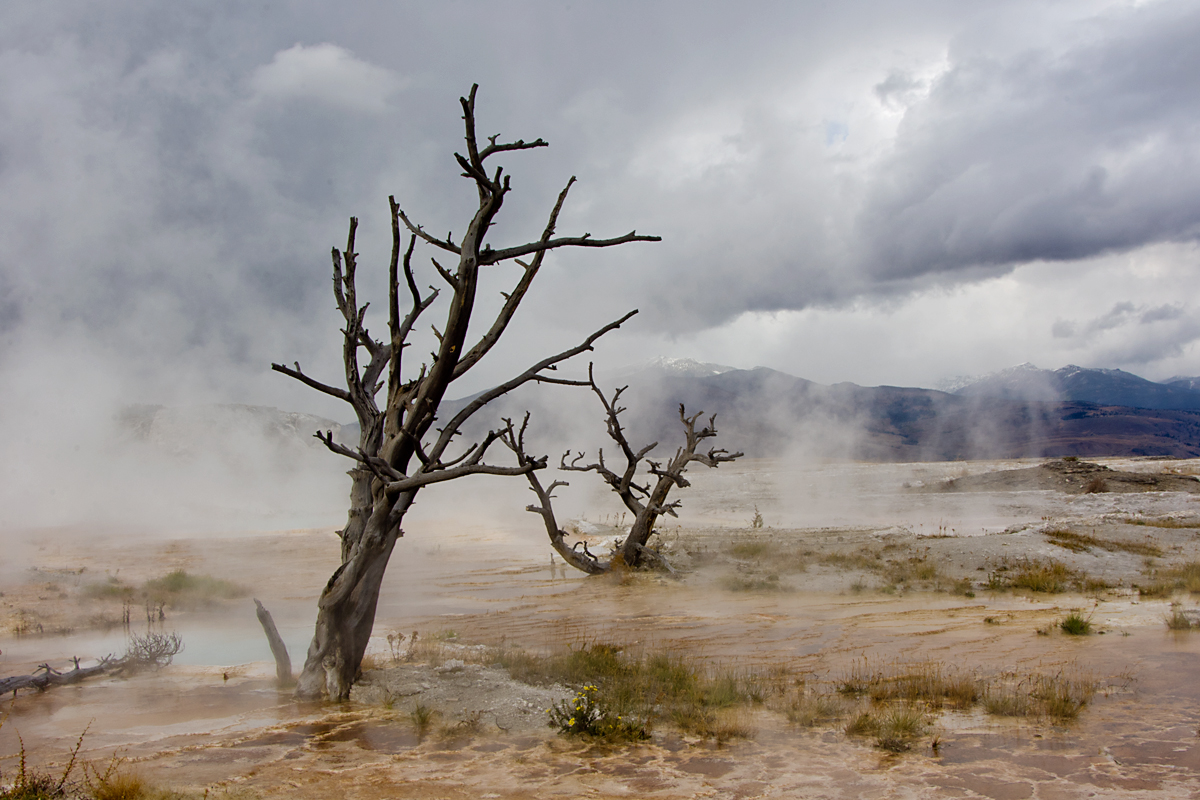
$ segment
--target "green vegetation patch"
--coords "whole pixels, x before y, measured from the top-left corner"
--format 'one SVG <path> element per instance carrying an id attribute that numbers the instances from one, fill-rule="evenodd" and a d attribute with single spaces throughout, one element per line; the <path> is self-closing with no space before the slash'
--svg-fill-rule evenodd
<path id="1" fill-rule="evenodd" d="M 115 576 L 104 581 L 91 583 L 82 589 L 84 596 L 97 599 L 118 600 L 131 605 L 146 604 L 161 604 L 179 608 L 189 608 L 210 605 L 216 601 L 243 598 L 249 594 L 246 588 L 232 582 L 206 575 L 195 575 L 179 569 L 159 578 L 148 580 L 139 587 L 125 583 Z"/>
<path id="2" fill-rule="evenodd" d="M 550 724 L 565 733 L 581 733 L 613 740 L 642 739 L 655 724 L 669 722 L 686 733 L 720 741 L 749 735 L 749 727 L 738 718 L 737 709 L 763 702 L 780 678 L 718 666 L 707 666 L 696 660 L 669 652 L 632 652 L 613 644 L 596 642 L 543 656 L 516 649 L 500 649 L 494 662 L 505 668 L 514 679 L 533 684 L 562 684 L 576 688 L 575 697 L 549 710 Z"/>
<path id="3" fill-rule="evenodd" d="M 1058 627 L 1065 633 L 1069 635 L 1088 635 L 1092 633 L 1092 627 L 1090 618 L 1084 616 L 1079 612 L 1073 611 L 1058 623 Z"/>
<path id="4" fill-rule="evenodd" d="M 210 604 L 217 600 L 225 600 L 245 597 L 248 593 L 244 587 L 225 580 L 205 575 L 193 575 L 181 569 L 172 572 L 161 578 L 149 580 L 143 585 L 143 592 L 150 601 L 165 602 L 174 607 L 192 607 Z"/>

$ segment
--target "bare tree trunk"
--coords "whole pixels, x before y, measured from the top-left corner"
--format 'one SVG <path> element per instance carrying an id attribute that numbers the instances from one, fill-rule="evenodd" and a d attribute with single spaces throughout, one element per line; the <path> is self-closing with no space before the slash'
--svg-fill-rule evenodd
<path id="1" fill-rule="evenodd" d="M 388 535 L 376 518 L 384 516 L 376 513 L 368 520 L 363 533 L 350 556 L 334 574 L 319 598 L 314 636 L 310 644 L 296 690 L 296 697 L 314 699 L 326 694 L 331 700 L 344 701 L 348 699 L 352 685 L 359 678 L 361 663 L 371 636 L 381 585 L 400 531 Z"/>
<path id="2" fill-rule="evenodd" d="M 286 645 L 281 637 L 270 613 L 256 597 L 255 597 L 256 615 L 267 637 L 269 645 L 276 663 L 277 673 L 277 683 L 282 687 L 290 686 L 293 682 L 293 678 L 290 657 L 287 650 Z"/>
<path id="3" fill-rule="evenodd" d="M 620 552 L 624 563 L 630 566 L 639 566 L 643 559 L 643 549 L 653 534 L 656 523 L 660 516 L 660 510 L 666 506 L 668 494 L 675 484 L 670 478 L 660 478 L 656 483 L 645 503 L 644 507 L 637 515 L 629 533 L 621 547 Z"/>

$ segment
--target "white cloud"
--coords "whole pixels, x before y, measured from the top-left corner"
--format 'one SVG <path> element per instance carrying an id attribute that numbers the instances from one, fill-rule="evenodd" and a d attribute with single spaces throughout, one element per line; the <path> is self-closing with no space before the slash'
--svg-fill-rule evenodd
<path id="1" fill-rule="evenodd" d="M 249 83 L 257 96 L 283 99 L 313 100 L 333 106 L 364 112 L 380 112 L 386 110 L 390 96 L 402 88 L 405 82 L 392 71 L 363 61 L 344 48 L 328 43 L 307 46 L 298 43 L 291 48 L 277 52 L 270 64 L 257 68 Z"/>

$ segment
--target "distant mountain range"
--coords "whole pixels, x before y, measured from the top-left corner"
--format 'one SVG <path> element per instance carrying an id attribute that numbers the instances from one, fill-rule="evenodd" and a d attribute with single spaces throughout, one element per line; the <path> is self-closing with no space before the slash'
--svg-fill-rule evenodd
<path id="1" fill-rule="evenodd" d="M 1027 363 L 982 377 L 956 381 L 956 385 L 940 387 L 961 396 L 998 398 L 1031 401 L 1073 401 L 1151 409 L 1200 409 L 1200 378 L 1175 377 L 1164 383 L 1153 382 L 1121 370 L 1089 369 L 1071 365 L 1053 371 L 1040 369 Z"/>
<path id="2" fill-rule="evenodd" d="M 887 386 L 865 387 L 850 383 L 823 385 L 764 367 L 747 370 L 683 359 L 658 359 L 642 367 L 623 370 L 597 378 L 610 397 L 613 387 L 629 385 L 621 397 L 622 420 L 635 447 L 658 440 L 657 454 L 666 457 L 683 441 L 679 404 L 692 413 L 715 414 L 720 435 L 709 444 L 759 457 L 797 454 L 824 459 L 880 461 L 914 461 L 1055 456 L 1129 456 L 1200 457 L 1200 379 L 1180 377 L 1159 384 L 1122 371 L 1069 366 L 1052 372 L 1026 364 L 980 378 L 961 380 L 951 391 Z M 248 406 L 214 406 L 179 409 L 143 406 L 126 408 L 120 423 L 131 437 L 180 454 L 213 447 L 217 438 L 228 442 L 222 449 L 232 452 L 233 443 L 248 438 L 270 443 L 289 459 L 324 448 L 310 436 L 320 427 L 347 444 L 357 442 L 357 427 L 302 414 Z M 601 409 L 591 393 L 555 387 L 529 387 L 499 400 L 475 421 L 477 426 L 494 425 L 503 417 L 519 419 L 526 410 L 532 410 L 531 441 L 556 457 L 566 448 L 591 450 L 605 443 Z M 443 420 L 466 400 L 458 400 L 444 407 Z M 464 441 L 474 440 L 482 430 L 464 430 Z"/>
<path id="3" fill-rule="evenodd" d="M 640 380 L 632 379 L 625 400 L 640 429 L 671 448 L 681 437 L 677 406 L 683 401 L 690 410 L 717 414 L 718 446 L 743 450 L 749 455 L 772 456 L 799 451 L 816 457 L 879 461 L 935 461 L 960 459 L 1074 455 L 1089 456 L 1110 455 L 1200 457 L 1200 395 L 1189 408 L 1184 405 L 1192 391 L 1144 382 L 1168 391 L 1147 390 L 1133 398 L 1126 384 L 1141 380 L 1127 373 L 1088 371 L 1110 379 L 1111 389 L 1096 380 L 1063 381 L 1087 399 L 1033 399 L 988 391 L 989 384 L 972 383 L 953 394 L 929 389 L 882 386 L 864 387 L 849 383 L 825 386 L 762 367 L 751 370 L 733 370 L 706 377 L 657 376 L 648 370 Z"/>

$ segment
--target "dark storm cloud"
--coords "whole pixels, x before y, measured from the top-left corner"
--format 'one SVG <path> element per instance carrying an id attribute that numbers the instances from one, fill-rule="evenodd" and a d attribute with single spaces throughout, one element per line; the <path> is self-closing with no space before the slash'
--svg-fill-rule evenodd
<path id="1" fill-rule="evenodd" d="M 874 177 L 857 228 L 870 247 L 864 270 L 875 279 L 907 278 L 931 272 L 951 272 L 981 265 L 1001 268 L 1028 260 L 1073 260 L 1154 242 L 1194 240 L 1200 232 L 1200 81 L 1200 51 L 1193 45 L 1200 33 L 1200 10 L 1193 4 L 1162 3 L 1121 10 L 1060 30 L 1058 41 L 1022 48 L 1020 42 L 996 41 L 981 29 L 958 36 L 951 48 L 949 70 L 935 82 L 927 100 L 910 106 L 893 150 Z"/>

